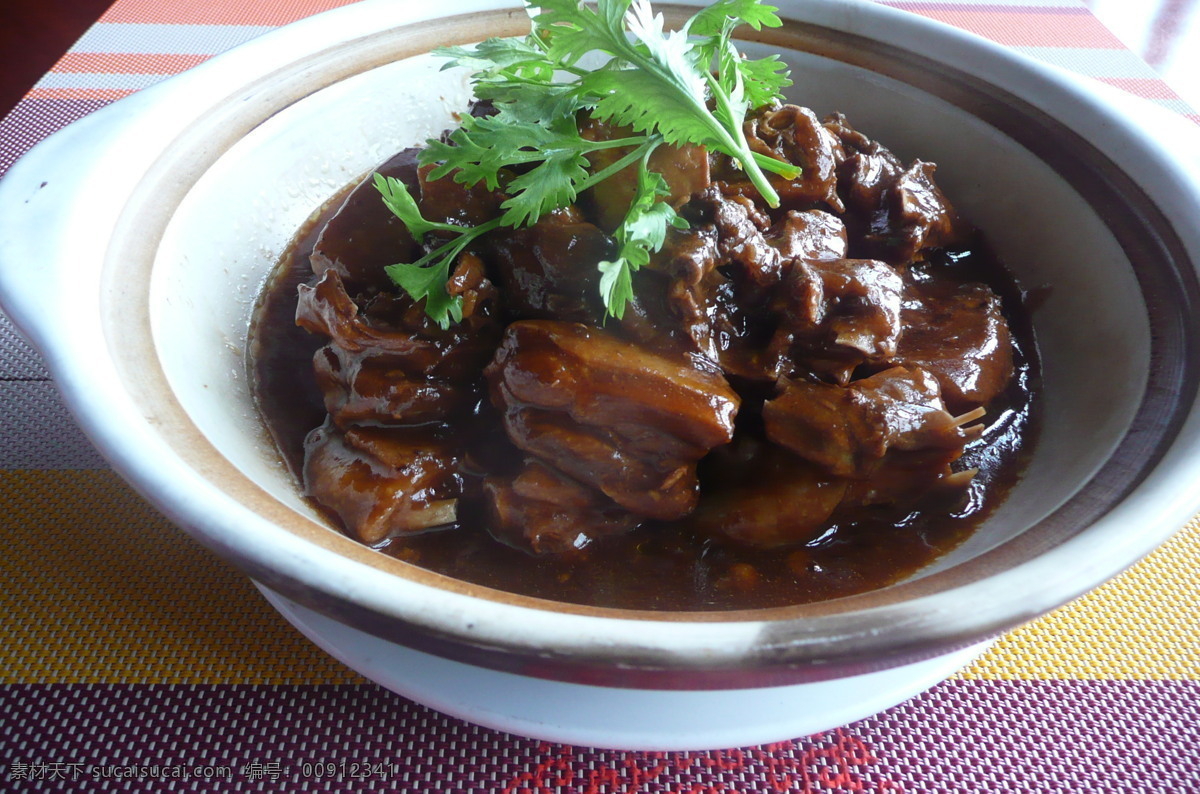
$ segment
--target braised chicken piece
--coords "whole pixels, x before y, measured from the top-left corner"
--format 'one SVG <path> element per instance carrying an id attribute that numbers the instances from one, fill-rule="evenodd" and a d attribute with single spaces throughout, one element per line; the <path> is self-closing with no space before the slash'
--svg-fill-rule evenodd
<path id="1" fill-rule="evenodd" d="M 513 319 L 554 319 L 577 322 L 599 323 L 605 316 L 598 286 L 600 274 L 595 267 L 580 267 L 580 262 L 595 263 L 614 257 L 616 246 L 612 238 L 597 226 L 585 220 L 574 206 L 553 211 L 543 216 L 532 226 L 500 232 L 490 239 L 490 250 L 496 281 L 505 296 L 505 308 Z"/>
<path id="2" fill-rule="evenodd" d="M 713 461 L 709 468 L 721 467 L 721 474 L 706 488 L 694 513 L 686 521 L 697 533 L 759 548 L 773 548 L 809 542 L 825 531 L 831 516 L 842 501 L 849 487 L 849 481 L 839 477 L 830 477 L 828 472 L 780 448 L 753 441 L 741 441 L 742 448 Z"/>
<path id="3" fill-rule="evenodd" d="M 780 376 L 794 375 L 794 361 L 805 361 L 808 370 L 841 384 L 847 384 L 857 366 L 889 362 L 895 355 L 901 332 L 901 309 L 904 281 L 892 267 L 875 260 L 841 259 L 796 261 L 789 270 L 788 278 L 776 294 L 771 308 L 779 318 L 779 326 L 769 346 L 776 363 L 773 371 Z"/>
<path id="4" fill-rule="evenodd" d="M 856 240 L 862 249 L 860 254 L 895 264 L 911 261 L 924 250 L 962 243 L 970 231 L 933 180 L 936 165 L 918 160 L 907 167 L 889 150 L 850 127 L 842 115 L 836 114 L 825 121 L 824 127 L 838 139 L 844 151 L 844 158 L 838 167 L 839 194 L 844 198 L 848 221 L 854 221 Z"/>
<path id="5" fill-rule="evenodd" d="M 313 285 L 300 285 L 296 324 L 330 339 L 315 355 L 313 368 L 329 419 L 306 438 L 303 477 L 306 493 L 341 519 L 349 531 L 365 543 L 455 521 L 454 499 L 460 495 L 462 480 L 458 470 L 461 446 L 411 429 L 463 415 L 482 396 L 478 374 L 492 353 L 499 328 L 493 320 L 494 289 L 483 274 L 481 262 L 472 254 L 463 254 L 447 288 L 463 299 L 463 322 L 444 331 L 431 322 L 421 307 L 392 293 L 376 294 L 362 309 L 347 293 L 338 268 L 327 269 Z"/>
<path id="6" fill-rule="evenodd" d="M 777 249 L 784 260 L 805 260 L 828 261 L 846 258 L 848 247 L 845 225 L 838 216 L 819 210 L 798 211 L 794 210 L 786 213 L 783 218 L 769 229 L 766 236 L 770 245 Z"/>
<path id="7" fill-rule="evenodd" d="M 945 410 L 936 379 L 922 369 L 895 367 L 853 382 L 845 387 L 818 382 L 790 381 L 778 396 L 766 402 L 763 411 L 767 438 L 839 477 L 867 479 L 876 473 L 879 464 L 891 450 L 909 452 L 929 449 L 952 450 L 956 459 L 967 442 L 979 435 L 982 426 L 963 428 L 963 424 L 979 417 L 975 414 L 957 418 Z"/>
<path id="8" fill-rule="evenodd" d="M 913 284 L 906 292 L 900 319 L 904 328 L 894 360 L 898 364 L 921 367 L 934 375 L 939 382 L 944 400 L 952 410 L 963 411 L 975 406 L 988 404 L 1002 392 L 1013 377 L 1014 369 L 1012 337 L 998 296 L 983 284 L 969 283 L 960 285 L 940 283 Z"/>
<path id="9" fill-rule="evenodd" d="M 313 272 L 320 277 L 329 269 L 335 270 L 351 291 L 390 291 L 395 288 L 385 270 L 387 266 L 400 262 L 415 261 L 420 255 L 420 245 L 412 237 L 403 223 L 384 204 L 372 180 L 364 180 L 346 198 L 338 212 L 326 223 L 318 238 L 310 258 Z M 386 177 L 392 177 L 410 185 L 417 185 L 417 149 L 411 148 L 402 151 L 380 166 L 376 171 Z"/>
<path id="10" fill-rule="evenodd" d="M 677 207 L 710 184 L 709 156 L 704 146 L 662 146 L 656 148 L 649 158 L 648 169 L 663 175 L 670 193 L 664 200 Z M 628 166 L 613 176 L 595 185 L 582 200 L 586 203 L 598 226 L 610 233 L 621 225 L 637 189 L 637 168 Z M 585 115 L 579 122 L 580 136 L 587 140 L 602 141 L 631 136 L 630 128 L 616 127 Z M 630 152 L 627 146 L 596 151 L 589 155 L 591 172 L 596 172 L 614 164 Z"/>
<path id="11" fill-rule="evenodd" d="M 785 208 L 807 208 L 819 204 L 837 212 L 845 211 L 839 194 L 837 168 L 844 156 L 840 142 L 834 134 L 822 124 L 811 110 L 791 104 L 778 107 L 764 107 L 748 117 L 744 125 L 748 143 L 753 151 L 798 166 L 803 170 L 797 178 L 790 180 L 771 174 L 770 179 Z M 757 193 L 751 184 L 736 171 L 728 167 L 728 159 L 724 161 L 713 178 L 721 181 L 725 193 L 756 197 Z"/>
<path id="12" fill-rule="evenodd" d="M 477 374 L 491 354 L 499 329 L 489 317 L 494 290 L 480 272 L 478 260 L 466 255 L 452 279 L 465 296 L 463 323 L 443 331 L 429 321 L 422 308 L 389 294 L 375 297 L 363 312 L 347 293 L 338 270 L 328 269 L 313 286 L 300 285 L 296 322 L 307 330 L 329 337 L 331 341 L 314 355 L 314 371 L 328 411 L 337 425 L 345 427 L 355 424 L 417 424 L 446 420 L 480 398 Z"/>
<path id="13" fill-rule="evenodd" d="M 391 537 L 453 523 L 457 516 L 457 499 L 462 489 L 455 444 L 423 429 L 358 427 L 343 431 L 328 421 L 309 434 L 305 441 L 304 480 L 307 494 L 338 516 L 351 534 L 363 543 L 373 545 Z"/>
<path id="14" fill-rule="evenodd" d="M 484 484 L 485 497 L 492 534 L 512 545 L 529 550 L 535 554 L 560 554 L 580 551 L 598 538 L 626 532 L 638 524 L 638 518 L 617 505 L 598 491 L 582 484 L 535 460 L 527 460 L 521 472 L 513 477 L 489 477 Z"/>
<path id="15" fill-rule="evenodd" d="M 719 374 L 700 369 L 619 340 L 599 329 L 552 321 L 520 321 L 509 325 L 495 358 L 486 370 L 492 401 L 501 410 L 508 437 L 518 447 L 577 480 L 595 488 L 632 513 L 665 520 L 683 517 L 693 509 L 699 493 L 694 464 L 713 447 L 730 441 L 739 398 Z"/>

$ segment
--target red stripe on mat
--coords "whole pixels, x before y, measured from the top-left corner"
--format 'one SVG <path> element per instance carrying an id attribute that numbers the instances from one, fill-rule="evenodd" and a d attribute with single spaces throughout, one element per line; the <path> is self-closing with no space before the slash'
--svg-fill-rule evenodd
<path id="1" fill-rule="evenodd" d="M 896 6 L 928 18 L 952 25 L 1008 46 L 1089 48 L 1107 50 L 1126 49 L 1120 40 L 1091 14 L 1065 13 L 1060 11 L 1031 13 L 1027 8 L 999 11 L 936 7 L 912 7 L 897 4 Z"/>
<path id="2" fill-rule="evenodd" d="M 199 54 L 69 52 L 55 64 L 51 71 L 59 73 L 177 74 L 205 61 L 212 56 Z"/>
<path id="3" fill-rule="evenodd" d="M 174 24 L 187 25 L 235 25 L 276 26 L 286 24 L 322 11 L 350 4 L 357 0 L 277 0 L 273 2 L 245 2 L 241 0 L 206 0 L 186 3 L 178 2 L 166 3 L 159 0 L 122 0 L 109 9 L 98 21 L 106 23 Z M 403 4 L 397 3 L 398 13 Z"/>

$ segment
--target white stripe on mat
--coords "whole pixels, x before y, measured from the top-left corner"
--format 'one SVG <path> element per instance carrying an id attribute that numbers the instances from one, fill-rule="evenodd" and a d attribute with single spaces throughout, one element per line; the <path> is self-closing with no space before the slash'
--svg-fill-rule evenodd
<path id="1" fill-rule="evenodd" d="M 96 23 L 72 47 L 71 52 L 162 54 L 192 54 L 203 55 L 219 53 L 274 29 L 270 26 L 226 25 L 181 25 L 125 23 Z"/>

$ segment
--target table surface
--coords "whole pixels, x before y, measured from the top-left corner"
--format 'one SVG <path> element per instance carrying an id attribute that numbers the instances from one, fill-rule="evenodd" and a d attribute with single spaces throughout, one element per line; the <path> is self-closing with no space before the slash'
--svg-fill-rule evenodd
<path id="1" fill-rule="evenodd" d="M 137 497 L 92 449 L 61 406 L 47 368 L 0 315 L 0 526 L 7 541 L 0 572 L 0 790 L 158 791 L 783 792 L 1033 792 L 1191 794 L 1200 788 L 1200 524 L 1195 518 L 1174 539 L 1123 575 L 1070 605 L 1002 637 L 991 651 L 956 677 L 887 712 L 823 734 L 766 746 L 706 753 L 629 753 L 550 745 L 485 729 L 433 712 L 365 681 L 309 644 L 262 600 L 245 577 L 195 544 Z M 0 124 L 0 173 L 38 140 L 77 118 L 276 26 L 347 2 L 343 0 L 118 0 Z M 1159 77 L 1075 0 L 927 1 L 886 3 L 969 30 L 1199 119 Z"/>

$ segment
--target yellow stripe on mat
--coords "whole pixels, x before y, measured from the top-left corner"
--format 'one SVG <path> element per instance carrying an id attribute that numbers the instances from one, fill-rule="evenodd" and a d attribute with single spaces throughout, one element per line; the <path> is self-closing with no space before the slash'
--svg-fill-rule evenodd
<path id="1" fill-rule="evenodd" d="M 962 672 L 960 677 L 976 679 L 1101 679 L 1200 680 L 1200 519 L 1198 515 L 1165 544 L 1128 571 L 1085 596 L 1001 638 L 991 650 Z"/>
<path id="2" fill-rule="evenodd" d="M 0 516 L 9 549 L 0 562 L 0 575 L 6 583 L 0 595 L 0 683 L 193 683 L 298 684 L 362 682 L 361 678 L 309 643 L 267 604 L 245 576 L 194 542 L 135 494 L 115 473 L 107 470 L 0 471 Z"/>
<path id="3" fill-rule="evenodd" d="M 354 683 L 363 680 L 310 644 L 268 606 L 243 575 L 196 544 L 146 504 L 116 474 L 106 470 L 0 471 L 0 525 L 8 544 L 0 560 L 0 683 L 210 683 L 275 684 Z M 1200 624 L 1200 525 L 1195 520 L 1171 542 L 1114 582 L 1005 638 L 961 675 L 967 678 L 1095 678 L 1200 679 Z"/>

